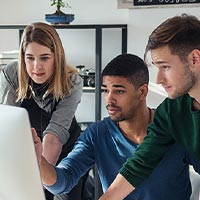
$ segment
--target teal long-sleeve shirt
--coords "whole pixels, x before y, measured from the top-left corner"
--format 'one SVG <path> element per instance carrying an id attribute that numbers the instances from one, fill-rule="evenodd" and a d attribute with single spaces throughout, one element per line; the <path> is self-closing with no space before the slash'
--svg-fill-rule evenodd
<path id="1" fill-rule="evenodd" d="M 158 164 L 168 149 L 175 141 L 185 148 L 187 151 L 199 160 L 200 160 L 200 110 L 193 110 L 192 99 L 188 94 L 185 95 L 173 100 L 168 98 L 163 101 L 156 111 L 152 122 L 148 128 L 148 133 L 143 142 L 137 149 L 134 153 L 133 156 L 128 159 L 120 170 L 120 174 L 127 180 L 135 187 L 139 186 L 145 179 L 147 179 L 154 169 Z M 200 168 L 200 166 L 196 166 L 193 164 L 195 168 Z"/>

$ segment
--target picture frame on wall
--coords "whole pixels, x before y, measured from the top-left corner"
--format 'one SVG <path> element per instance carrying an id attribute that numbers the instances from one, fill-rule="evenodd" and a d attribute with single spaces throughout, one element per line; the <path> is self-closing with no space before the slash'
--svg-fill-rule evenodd
<path id="1" fill-rule="evenodd" d="M 121 9 L 125 9 L 125 8 L 129 9 L 146 8 L 153 8 L 176 7 L 186 7 L 197 6 L 198 3 L 200 6 L 200 0 L 118 0 L 118 8 Z"/>

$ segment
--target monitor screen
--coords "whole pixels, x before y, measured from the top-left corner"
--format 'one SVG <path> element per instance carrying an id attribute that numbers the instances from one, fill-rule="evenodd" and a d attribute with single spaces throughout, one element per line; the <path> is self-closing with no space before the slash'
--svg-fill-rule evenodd
<path id="1" fill-rule="evenodd" d="M 5 105 L 0 105 L 0 200 L 45 200 L 43 188 L 41 180 L 33 141 L 32 136 L 30 124 L 27 111 L 23 108 Z"/>

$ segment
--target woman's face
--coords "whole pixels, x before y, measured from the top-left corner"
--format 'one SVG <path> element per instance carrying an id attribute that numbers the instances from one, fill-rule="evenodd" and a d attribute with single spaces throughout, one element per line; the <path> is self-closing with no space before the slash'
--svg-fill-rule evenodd
<path id="1" fill-rule="evenodd" d="M 26 69 L 29 76 L 34 82 L 38 84 L 42 84 L 46 82 L 46 81 L 50 79 L 54 72 L 54 53 L 47 47 L 39 44 L 35 42 L 32 42 L 28 44 L 25 51 L 25 59 Z"/>

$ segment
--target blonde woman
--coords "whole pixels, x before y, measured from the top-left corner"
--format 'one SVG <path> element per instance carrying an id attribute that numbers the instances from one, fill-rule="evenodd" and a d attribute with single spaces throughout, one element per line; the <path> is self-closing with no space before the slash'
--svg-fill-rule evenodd
<path id="1" fill-rule="evenodd" d="M 70 152 L 75 142 L 81 131 L 75 119 L 75 113 L 78 105 L 81 99 L 82 91 L 82 80 L 75 68 L 70 67 L 66 62 L 64 49 L 58 34 L 53 27 L 44 23 L 38 22 L 27 26 L 23 33 L 20 47 L 19 60 L 8 65 L 3 68 L 0 75 L 0 103 L 24 107 L 28 111 L 32 127 L 34 127 L 42 141 L 43 147 L 43 155 L 50 163 L 54 165 L 58 162 Z M 80 195 L 81 191 L 76 191 L 82 186 L 78 186 L 74 188 L 75 192 L 67 195 L 67 199 L 81 199 Z M 54 198 L 51 194 L 46 194 L 46 198 L 49 200 Z"/>

